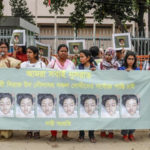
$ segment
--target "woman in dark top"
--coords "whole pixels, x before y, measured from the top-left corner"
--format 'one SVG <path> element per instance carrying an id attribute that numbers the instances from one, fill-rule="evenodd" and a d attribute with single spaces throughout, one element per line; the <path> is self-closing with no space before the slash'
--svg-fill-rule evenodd
<path id="1" fill-rule="evenodd" d="M 126 54 L 125 59 L 124 57 L 124 62 L 123 66 L 118 69 L 119 70 L 124 70 L 128 71 L 135 70 L 141 70 L 137 67 L 137 63 L 136 65 L 137 61 L 136 54 L 132 51 L 128 51 Z M 122 130 L 121 133 L 123 136 L 123 140 L 125 141 L 130 141 L 128 140 L 133 141 L 135 140 L 134 137 L 133 133 L 135 132 L 135 129 L 131 129 L 129 130 Z"/>

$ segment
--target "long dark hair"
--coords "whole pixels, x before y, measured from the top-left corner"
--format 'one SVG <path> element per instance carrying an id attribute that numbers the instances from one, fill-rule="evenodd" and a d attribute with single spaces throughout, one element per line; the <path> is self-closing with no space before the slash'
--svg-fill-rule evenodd
<path id="1" fill-rule="evenodd" d="M 66 44 L 60 44 L 57 49 L 57 54 L 61 48 L 64 47 L 67 49 L 68 52 L 68 48 Z"/>
<path id="2" fill-rule="evenodd" d="M 98 56 L 99 52 L 99 48 L 97 46 L 94 46 L 90 47 L 89 51 L 90 51 L 92 56 L 95 58 Z"/>
<path id="3" fill-rule="evenodd" d="M 23 55 L 24 54 L 26 54 L 26 46 L 18 46 L 22 48 Z"/>
<path id="4" fill-rule="evenodd" d="M 88 95 L 84 94 L 80 96 L 82 106 L 83 105 L 84 106 L 86 100 L 91 99 L 93 99 L 95 102 L 97 106 L 98 101 L 97 97 L 94 95 Z"/>
<path id="5" fill-rule="evenodd" d="M 39 60 L 39 51 L 37 47 L 33 46 L 29 46 L 27 49 L 33 50 L 31 51 L 35 54 L 36 54 L 38 55 L 34 58 L 37 60 Z"/>
<path id="6" fill-rule="evenodd" d="M 4 44 L 6 45 L 9 50 L 9 44 L 8 43 L 4 41 L 0 41 L 0 46 Z"/>
<path id="7" fill-rule="evenodd" d="M 38 94 L 38 103 L 40 106 L 42 102 L 44 99 L 48 99 L 47 98 L 52 100 L 54 105 L 55 101 L 55 100 L 53 95 L 51 94 Z"/>
<path id="8" fill-rule="evenodd" d="M 86 57 L 90 57 L 89 61 L 90 63 L 94 63 L 94 59 L 91 54 L 89 50 L 85 49 L 83 50 L 81 50 L 80 53 L 83 53 Z"/>
<path id="9" fill-rule="evenodd" d="M 31 101 L 33 105 L 33 100 L 34 102 L 33 97 L 31 94 L 25 93 L 20 93 L 22 94 L 17 94 L 17 104 L 20 105 L 20 104 L 22 100 L 22 99 L 29 98 Z"/>
<path id="10" fill-rule="evenodd" d="M 125 56 L 124 61 L 124 62 L 123 66 L 127 68 L 128 68 L 128 65 L 127 60 L 129 56 L 133 56 L 134 58 L 134 63 L 132 67 L 134 69 L 138 68 L 137 67 L 137 61 L 136 54 L 132 51 L 128 51 Z"/>
<path id="11" fill-rule="evenodd" d="M 123 95 L 122 98 L 122 103 L 125 107 L 127 100 L 133 99 L 136 100 L 136 101 L 138 105 L 139 101 L 136 95 Z"/>
<path id="12" fill-rule="evenodd" d="M 59 95 L 59 101 L 60 99 L 59 103 L 63 106 L 64 105 L 64 101 L 67 99 L 71 98 L 74 102 L 75 105 L 76 103 L 76 99 L 75 95 L 71 94 L 63 94 Z"/>

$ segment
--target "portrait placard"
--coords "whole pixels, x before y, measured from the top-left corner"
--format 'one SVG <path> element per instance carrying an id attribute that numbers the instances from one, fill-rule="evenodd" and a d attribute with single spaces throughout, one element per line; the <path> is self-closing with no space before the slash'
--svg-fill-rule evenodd
<path id="1" fill-rule="evenodd" d="M 21 46 L 25 46 L 26 44 L 26 39 L 25 30 L 14 30 L 10 41 L 10 46 L 15 46 L 13 45 Z"/>
<path id="2" fill-rule="evenodd" d="M 66 42 L 69 49 L 69 54 L 79 54 L 80 50 L 86 49 L 85 48 L 85 40 L 67 40 Z"/>
<path id="3" fill-rule="evenodd" d="M 123 48 L 123 49 L 127 50 L 131 50 L 131 40 L 130 33 L 121 33 L 117 34 L 114 34 L 112 35 L 113 47 L 115 50 L 119 50 Z"/>
<path id="4" fill-rule="evenodd" d="M 50 45 L 48 44 L 41 43 L 37 41 L 35 43 L 37 48 L 39 49 L 39 53 L 40 57 L 50 58 Z"/>

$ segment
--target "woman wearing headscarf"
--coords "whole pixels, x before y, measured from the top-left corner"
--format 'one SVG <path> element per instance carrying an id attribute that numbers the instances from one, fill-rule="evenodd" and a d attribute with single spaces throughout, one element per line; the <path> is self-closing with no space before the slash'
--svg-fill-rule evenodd
<path id="1" fill-rule="evenodd" d="M 103 61 L 100 63 L 100 70 L 117 70 L 119 66 L 119 63 L 118 62 L 114 60 L 115 56 L 115 50 L 114 52 L 113 48 L 109 47 L 110 48 L 107 48 L 105 52 Z"/>
<path id="2" fill-rule="evenodd" d="M 100 63 L 100 70 L 117 70 L 119 66 L 119 63 L 118 62 L 114 60 L 115 56 L 115 50 L 114 52 L 113 48 L 109 47 L 110 48 L 107 48 L 105 52 L 103 61 Z M 103 139 L 103 137 L 113 138 L 114 134 L 113 136 L 113 131 L 112 130 L 108 130 L 108 134 L 107 135 L 105 130 L 103 130 L 103 132 L 102 130 L 100 135 Z"/>

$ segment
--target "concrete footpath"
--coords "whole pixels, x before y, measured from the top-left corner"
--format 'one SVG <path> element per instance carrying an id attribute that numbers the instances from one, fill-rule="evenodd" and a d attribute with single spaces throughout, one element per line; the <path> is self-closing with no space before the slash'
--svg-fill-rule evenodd
<path id="1" fill-rule="evenodd" d="M 25 131 L 14 131 L 14 135 L 13 138 L 7 140 L 5 139 L 0 139 L 0 150 L 54 150 L 91 150 L 95 149 L 100 150 L 150 150 L 150 143 L 149 130 L 140 131 L 142 130 L 138 131 L 136 131 L 135 135 L 136 141 L 134 142 L 125 142 L 123 141 L 119 131 L 115 131 L 115 135 L 114 139 L 109 139 L 105 138 L 105 139 L 100 138 L 99 133 L 101 132 L 97 131 L 96 130 L 95 134 L 97 141 L 96 143 L 90 143 L 88 138 L 87 135 L 88 134 L 86 131 L 85 141 L 81 143 L 77 142 L 78 134 L 78 132 L 69 132 L 69 136 L 73 138 L 73 140 L 69 141 L 65 141 L 61 139 L 61 132 L 58 133 L 58 138 L 57 142 L 51 142 L 49 141 L 50 133 L 47 131 L 42 131 L 41 134 L 41 138 L 37 140 L 33 139 L 28 140 L 26 139 L 25 138 Z"/>

